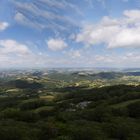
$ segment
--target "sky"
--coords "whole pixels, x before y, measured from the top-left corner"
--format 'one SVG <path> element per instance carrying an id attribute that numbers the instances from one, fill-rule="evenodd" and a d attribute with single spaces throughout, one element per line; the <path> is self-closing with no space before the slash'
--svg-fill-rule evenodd
<path id="1" fill-rule="evenodd" d="M 0 0 L 0 68 L 16 68 L 25 67 L 29 68 L 48 67 L 132 67 L 130 68 L 140 67 L 140 0 Z"/>

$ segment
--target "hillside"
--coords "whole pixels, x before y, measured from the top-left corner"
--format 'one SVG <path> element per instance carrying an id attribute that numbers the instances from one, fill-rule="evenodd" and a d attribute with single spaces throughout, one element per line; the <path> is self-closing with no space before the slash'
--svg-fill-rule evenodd
<path id="1" fill-rule="evenodd" d="M 33 90 L 31 83 L 28 87 L 26 82 L 26 87 L 16 87 L 17 89 L 22 88 L 26 88 L 19 93 L 9 97 L 10 92 L 12 94 L 16 91 L 9 92 L 7 96 L 0 96 L 0 139 L 3 140 L 62 140 L 138 140 L 140 136 L 139 133 L 140 127 L 139 123 L 140 115 L 140 86 L 118 85 L 99 88 L 89 88 L 91 89 L 80 87 L 67 87 L 57 88 L 53 89 L 52 93 L 44 94 L 45 93 L 34 92 L 38 89 Z"/>

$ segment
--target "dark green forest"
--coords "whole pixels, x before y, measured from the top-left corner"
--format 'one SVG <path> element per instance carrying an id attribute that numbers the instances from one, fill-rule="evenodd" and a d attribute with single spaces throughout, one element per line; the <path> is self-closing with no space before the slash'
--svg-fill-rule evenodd
<path id="1" fill-rule="evenodd" d="M 15 96 L 0 96 L 0 140 L 139 140 L 140 136 L 140 86 L 120 85 L 110 86 L 99 88 L 91 88 L 91 89 L 80 87 L 70 87 L 58 88 L 52 89 L 58 94 L 52 95 L 55 97 L 51 100 L 49 100 L 44 98 L 40 98 L 39 93 L 35 92 L 43 87 L 39 83 L 29 84 L 23 82 L 15 81 L 15 86 L 19 88 L 24 89 L 20 94 L 20 96 L 14 95 Z M 1 95 L 3 91 L 1 88 Z M 9 84 L 13 85 L 13 82 Z"/>

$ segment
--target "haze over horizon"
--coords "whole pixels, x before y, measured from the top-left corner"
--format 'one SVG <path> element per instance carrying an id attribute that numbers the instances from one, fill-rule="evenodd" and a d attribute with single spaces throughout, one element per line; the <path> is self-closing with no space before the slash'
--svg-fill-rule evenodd
<path id="1" fill-rule="evenodd" d="M 23 68 L 59 67 L 93 67 L 136 68 L 140 68 L 140 0 L 1 0 L 0 17 L 0 68 Z"/>

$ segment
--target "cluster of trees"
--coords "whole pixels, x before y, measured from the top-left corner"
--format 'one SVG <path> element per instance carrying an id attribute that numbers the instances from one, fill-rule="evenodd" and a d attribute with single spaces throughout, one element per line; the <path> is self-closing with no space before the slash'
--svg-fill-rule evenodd
<path id="1" fill-rule="evenodd" d="M 140 135 L 139 133 L 140 127 L 139 123 L 140 115 L 140 87 L 119 85 L 120 86 L 114 86 L 97 89 L 82 89 L 84 88 L 72 89 L 66 93 L 64 89 L 59 90 L 64 93 L 59 95 L 52 101 L 48 101 L 44 99 L 39 99 L 37 95 L 37 97 L 14 97 L 0 98 L 0 140 L 139 140 Z M 83 102 L 88 102 L 87 106 L 83 108 L 76 107 L 78 106 L 76 105 Z"/>

